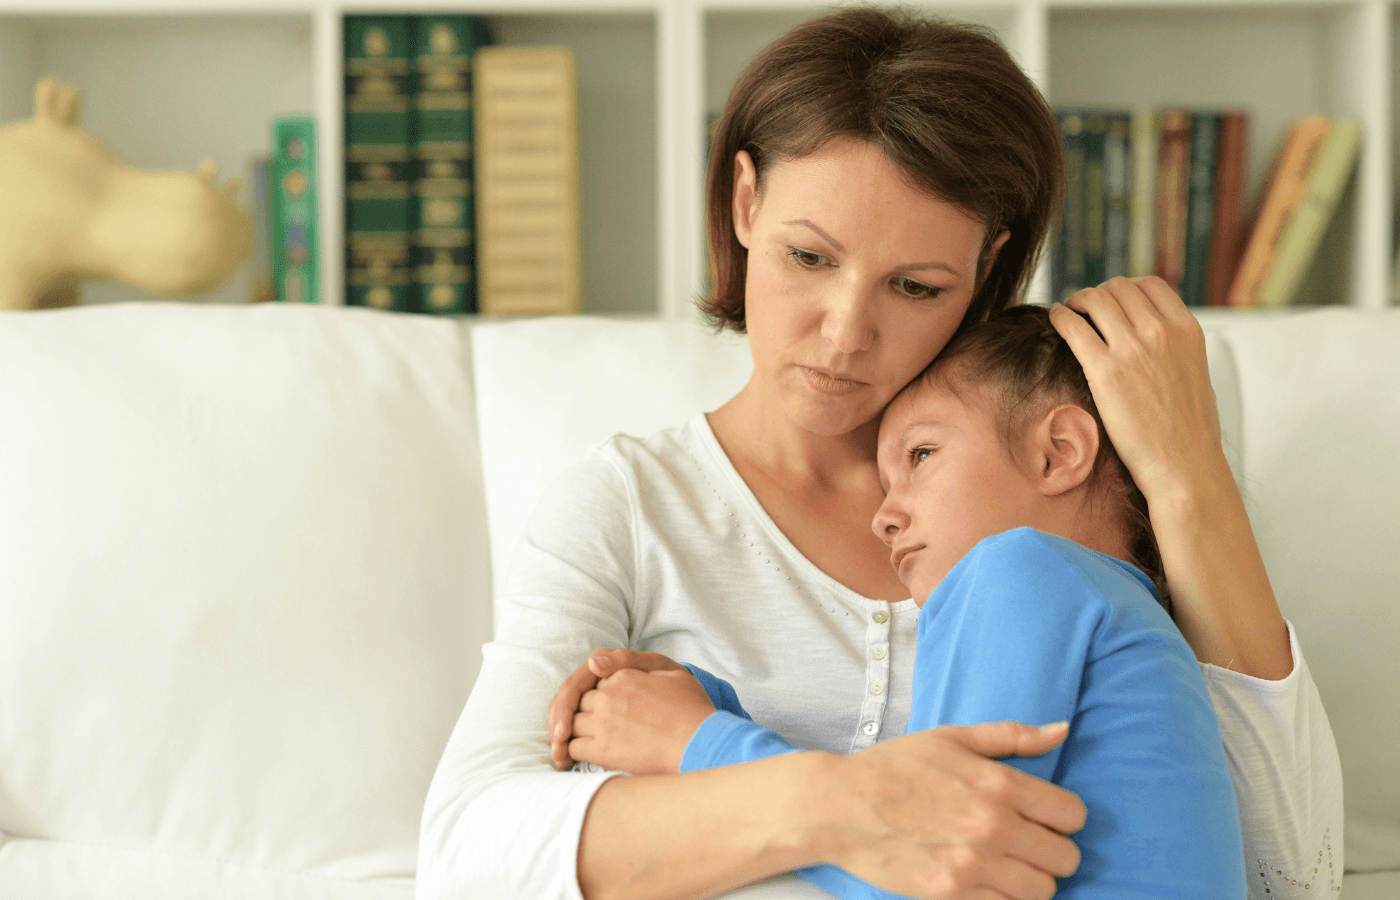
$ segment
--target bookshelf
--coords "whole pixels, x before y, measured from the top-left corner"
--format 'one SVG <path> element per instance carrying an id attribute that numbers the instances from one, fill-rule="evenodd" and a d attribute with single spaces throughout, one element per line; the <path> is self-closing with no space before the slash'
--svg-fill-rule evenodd
<path id="1" fill-rule="evenodd" d="M 29 116 L 34 82 L 47 73 L 77 84 L 83 92 L 85 128 L 140 168 L 194 168 L 203 157 L 215 158 L 223 176 L 246 172 L 248 157 L 267 150 L 271 115 L 312 112 L 321 124 L 321 171 L 342 172 L 341 27 L 345 14 L 468 11 L 484 15 L 501 42 L 561 44 L 575 51 L 579 73 L 585 312 L 685 316 L 704 281 L 702 159 L 706 113 L 716 110 L 750 54 L 791 26 L 826 9 L 808 2 L 729 0 L 105 0 L 0 0 L 0 123 Z M 924 7 L 941 15 L 992 26 L 1055 105 L 1239 105 L 1253 112 L 1248 188 L 1251 197 L 1287 124 L 1309 112 L 1357 117 L 1365 126 L 1360 166 L 1305 289 L 1318 302 L 1378 308 L 1389 304 L 1394 277 L 1396 194 L 1400 173 L 1393 123 L 1400 119 L 1400 97 L 1392 70 L 1400 54 L 1400 21 L 1393 0 L 959 0 Z M 343 222 L 342 187 L 331 178 L 322 191 L 323 222 Z M 343 260 L 343 233 L 323 228 L 323 259 Z M 334 299 L 344 295 L 340 268 L 326 266 L 322 295 Z M 240 278 L 206 300 L 233 302 L 246 296 L 246 280 Z M 92 285 L 88 303 L 133 296 L 116 286 Z M 1032 291 L 1046 292 L 1044 272 Z"/>

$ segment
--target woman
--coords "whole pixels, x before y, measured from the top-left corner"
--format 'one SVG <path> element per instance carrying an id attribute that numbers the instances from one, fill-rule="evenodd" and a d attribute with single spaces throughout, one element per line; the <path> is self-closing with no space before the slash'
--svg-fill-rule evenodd
<path id="1" fill-rule="evenodd" d="M 418 878 L 422 897 L 701 897 L 813 863 L 828 862 L 886 889 L 917 897 L 1048 897 L 1079 860 L 1070 834 L 1083 824 L 1084 807 L 1075 795 L 994 761 L 998 756 L 1042 754 L 1065 735 L 1008 723 L 901 734 L 908 716 L 916 609 L 868 525 L 882 500 L 874 460 L 880 411 L 961 326 L 1021 297 L 1063 192 L 1058 131 L 1042 97 L 995 41 L 968 28 L 903 23 L 871 9 L 829 16 L 795 29 L 758 57 L 735 85 L 713 143 L 708 189 L 715 290 L 706 310 L 749 336 L 755 374 L 722 408 L 644 441 L 616 438 L 558 480 L 534 517 L 497 607 L 496 640 L 485 647 L 482 673 L 446 751 L 426 803 Z M 1082 361 L 1109 434 L 1148 500 L 1180 626 L 1211 685 L 1241 803 L 1248 859 L 1301 865 L 1330 827 L 1334 849 L 1340 840 L 1340 772 L 1321 706 L 1271 592 L 1222 450 L 1199 326 L 1162 282 L 1117 280 L 1070 301 L 1097 326 L 1062 308 L 1053 319 Z M 684 776 L 617 777 L 552 771 L 544 758 L 567 764 L 567 728 L 547 734 L 544 707 L 566 675 L 579 694 L 595 682 L 583 661 L 593 647 L 626 646 L 688 660 L 740 686 L 749 712 L 811 752 Z M 550 712 L 555 729 L 568 720 L 569 700 Z M 1306 724 L 1273 732 L 1259 722 Z"/>

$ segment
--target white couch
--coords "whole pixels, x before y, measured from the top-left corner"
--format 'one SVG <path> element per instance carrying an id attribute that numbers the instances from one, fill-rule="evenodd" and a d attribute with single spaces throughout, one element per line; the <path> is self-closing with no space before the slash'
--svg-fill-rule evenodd
<path id="1" fill-rule="evenodd" d="M 420 808 L 435 764 L 474 679 L 490 628 L 490 570 L 502 566 L 543 484 L 586 447 L 619 430 L 643 434 L 719 404 L 743 382 L 750 367 L 742 340 L 712 337 L 691 324 L 581 318 L 476 324 L 338 308 L 193 306 L 153 303 L 0 315 L 0 900 L 272 898 L 411 898 Z M 1227 439 L 1283 609 L 1296 626 L 1334 726 L 1347 780 L 1347 869 L 1347 900 L 1400 895 L 1400 313 L 1340 310 L 1208 319 L 1211 358 Z"/>

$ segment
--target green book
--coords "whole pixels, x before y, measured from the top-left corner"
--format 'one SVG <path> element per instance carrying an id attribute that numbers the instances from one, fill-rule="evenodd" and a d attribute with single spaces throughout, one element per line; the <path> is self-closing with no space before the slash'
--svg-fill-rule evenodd
<path id="1" fill-rule="evenodd" d="M 412 266 L 412 239 L 416 210 L 412 196 L 415 177 L 413 118 L 410 106 L 416 87 L 413 69 L 414 17 L 376 15 L 344 17 L 345 105 L 346 304 L 401 311 L 417 309 Z"/>
<path id="2" fill-rule="evenodd" d="M 473 149 L 472 54 L 489 40 L 483 19 L 469 15 L 424 15 L 415 18 L 417 92 L 412 106 L 417 172 L 414 188 L 415 222 L 412 250 L 413 277 L 419 311 L 438 314 L 458 314 L 476 312 L 474 168 Z"/>
<path id="3" fill-rule="evenodd" d="M 319 303 L 319 271 L 317 147 L 315 121 L 311 116 L 293 115 L 274 118 L 272 129 L 272 153 L 268 170 L 272 240 L 271 265 L 277 300 L 284 302 Z"/>
<path id="4" fill-rule="evenodd" d="M 1207 111 L 1195 111 L 1191 116 L 1184 266 L 1180 294 L 1187 306 L 1204 306 L 1211 259 L 1211 240 L 1215 218 L 1214 207 L 1218 150 L 1219 114 Z"/>
<path id="5" fill-rule="evenodd" d="M 1096 286 L 1105 280 L 1105 239 L 1106 217 L 1105 168 L 1106 115 L 1099 111 L 1090 111 L 1083 116 L 1084 163 L 1082 188 L 1084 200 L 1084 270 L 1082 287 Z"/>
<path id="6" fill-rule="evenodd" d="M 1084 286 L 1084 195 L 1083 191 L 1085 152 L 1084 147 L 1084 126 L 1082 110 L 1074 109 L 1058 109 L 1056 113 L 1064 146 L 1066 185 L 1063 216 L 1052 254 L 1052 277 L 1051 300 L 1062 301 Z"/>
<path id="7" fill-rule="evenodd" d="M 1106 127 L 1103 164 L 1104 200 L 1103 280 L 1127 275 L 1129 267 L 1130 219 L 1130 201 L 1132 186 L 1132 177 L 1130 155 L 1130 116 L 1126 111 L 1105 114 Z"/>

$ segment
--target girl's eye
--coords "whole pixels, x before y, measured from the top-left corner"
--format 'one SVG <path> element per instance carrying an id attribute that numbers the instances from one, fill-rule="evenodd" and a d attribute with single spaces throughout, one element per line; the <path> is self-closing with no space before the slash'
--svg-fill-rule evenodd
<path id="1" fill-rule="evenodd" d="M 829 262 L 829 259 L 821 255 L 794 247 L 789 249 L 788 254 L 798 265 L 804 268 L 816 268 Z"/>
<path id="2" fill-rule="evenodd" d="M 942 288 L 928 286 L 905 277 L 900 277 L 895 280 L 899 290 L 908 296 L 920 299 L 934 299 L 940 295 Z"/>
<path id="3" fill-rule="evenodd" d="M 919 464 L 932 455 L 933 449 L 926 446 L 920 446 L 909 451 L 909 458 L 914 465 Z"/>

